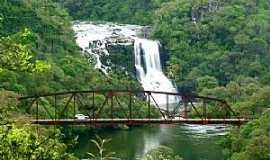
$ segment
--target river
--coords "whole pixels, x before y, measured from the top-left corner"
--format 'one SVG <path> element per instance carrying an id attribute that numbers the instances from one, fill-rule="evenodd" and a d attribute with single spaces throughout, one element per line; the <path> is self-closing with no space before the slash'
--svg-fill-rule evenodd
<path id="1" fill-rule="evenodd" d="M 224 158 L 222 153 L 222 149 L 218 143 L 227 132 L 229 128 L 221 125 L 209 126 L 185 125 L 150 125 L 152 126 L 136 127 L 125 130 L 109 130 L 96 133 L 103 138 L 109 138 L 113 140 L 107 145 L 107 149 L 111 151 L 116 152 L 117 157 L 126 160 L 133 160 L 140 157 L 144 154 L 150 150 L 162 145 L 172 148 L 176 154 L 184 158 L 184 160 L 223 160 Z M 93 143 L 89 140 L 95 136 L 91 133 L 79 137 L 79 144 L 75 151 L 76 155 L 81 158 L 85 158 L 87 152 L 97 152 L 96 148 Z"/>

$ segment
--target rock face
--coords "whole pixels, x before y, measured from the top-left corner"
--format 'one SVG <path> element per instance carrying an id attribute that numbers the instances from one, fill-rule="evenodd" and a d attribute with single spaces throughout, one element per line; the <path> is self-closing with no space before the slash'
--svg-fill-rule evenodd
<path id="1" fill-rule="evenodd" d="M 131 76 L 135 78 L 134 59 L 134 54 L 133 43 L 130 45 L 109 45 L 108 48 L 107 48 L 110 54 L 109 56 L 104 57 L 104 60 L 107 59 L 111 62 L 111 69 L 115 70 L 116 69 L 121 69 L 127 71 Z"/>

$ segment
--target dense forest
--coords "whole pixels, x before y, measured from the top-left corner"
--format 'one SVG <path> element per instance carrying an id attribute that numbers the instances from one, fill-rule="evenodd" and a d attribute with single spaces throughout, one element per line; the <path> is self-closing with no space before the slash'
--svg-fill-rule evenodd
<path id="1" fill-rule="evenodd" d="M 57 91 L 91 88 L 140 88 L 139 84 L 134 78 L 112 70 L 107 76 L 94 69 L 94 64 L 89 63 L 76 44 L 71 26 L 73 20 L 110 21 L 120 23 L 136 24 L 151 26 L 151 38 L 159 40 L 166 50 L 167 58 L 165 71 L 168 76 L 176 82 L 179 92 L 191 94 L 209 95 L 227 100 L 240 115 L 253 115 L 257 119 L 239 128 L 233 129 L 221 143 L 228 159 L 235 160 L 265 160 L 270 159 L 270 97 L 270 2 L 266 0 L 45 0 L 0 0 L 0 118 L 1 122 L 0 133 L 0 158 L 5 159 L 44 159 L 77 159 L 66 151 L 67 146 L 63 143 L 60 133 L 55 136 L 56 141 L 47 141 L 46 136 L 52 136 L 50 129 L 44 129 L 44 134 L 40 139 L 30 126 L 22 127 L 15 124 L 16 119 L 22 119 L 27 121 L 26 108 L 17 105 L 11 97 L 15 97 L 19 95 L 32 95 Z M 168 159 L 182 159 L 176 156 L 172 156 Z M 48 100 L 48 108 L 52 105 Z M 143 108 L 139 113 L 144 114 Z M 119 80 L 122 79 L 120 87 Z"/>
<path id="2" fill-rule="evenodd" d="M 107 21 L 111 21 L 121 23 L 149 25 L 153 23 L 155 11 L 161 6 L 163 2 L 166 2 L 170 0 L 137 0 L 139 1 L 131 0 L 105 0 L 101 1 L 91 0 L 56 0 L 64 5 L 68 10 L 71 16 L 75 19 L 88 20 Z"/>

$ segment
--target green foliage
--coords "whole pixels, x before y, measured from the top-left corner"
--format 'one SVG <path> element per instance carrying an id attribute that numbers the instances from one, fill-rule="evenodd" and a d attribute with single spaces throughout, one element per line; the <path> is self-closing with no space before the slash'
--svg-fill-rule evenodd
<path id="1" fill-rule="evenodd" d="M 161 146 L 155 149 L 153 149 L 146 153 L 141 159 L 142 160 L 166 160 L 164 159 L 169 160 L 184 160 L 177 155 L 175 155 L 172 149 L 168 147 L 164 146 Z"/>
<path id="2" fill-rule="evenodd" d="M 17 103 L 16 97 L 18 96 L 16 93 L 8 91 L 0 91 L 0 122 L 1 120 L 0 127 L 0 159 L 6 160 L 6 159 L 35 160 L 43 159 L 52 160 L 50 159 L 59 160 L 69 160 L 76 159 L 74 156 L 66 152 L 67 146 L 60 142 L 60 133 L 55 129 L 53 133 L 48 129 L 40 128 L 40 133 L 36 132 L 34 128 L 29 125 L 18 126 L 14 123 L 14 119 L 18 120 L 19 117 L 15 116 L 18 110 L 16 107 Z"/>
<path id="3" fill-rule="evenodd" d="M 225 147 L 227 151 L 226 152 L 228 157 L 231 157 L 232 160 L 265 160 L 270 158 L 270 139 L 269 130 L 270 126 L 269 123 L 270 115 L 270 111 L 268 108 L 262 115 L 259 119 L 253 121 L 248 123 L 248 124 L 241 126 L 240 131 L 240 135 L 238 130 L 239 129 L 235 129 L 235 131 L 230 133 L 226 140 L 222 143 L 224 147 Z"/>
<path id="4" fill-rule="evenodd" d="M 31 72 L 36 71 L 41 71 L 46 69 L 50 66 L 41 61 L 36 61 L 36 63 L 33 59 L 33 54 L 29 46 L 29 41 L 32 40 L 33 36 L 31 32 L 27 29 L 24 29 L 24 30 L 13 35 L 6 37 L 0 39 L 0 70 L 6 69 L 10 70 L 21 71 L 27 71 Z"/>
<path id="5" fill-rule="evenodd" d="M 230 1 L 220 0 L 216 1 L 186 0 L 173 0 L 163 4 L 161 8 L 157 11 L 154 20 L 154 26 L 152 36 L 160 41 L 164 44 L 169 55 L 168 67 L 168 74 L 173 73 L 175 79 L 178 85 L 185 81 L 200 79 L 206 75 L 214 78 L 218 80 L 218 84 L 225 86 L 231 81 L 235 81 L 240 75 L 247 77 L 258 77 L 260 82 L 268 83 L 267 76 L 269 69 L 269 48 L 269 37 L 270 31 L 269 10 L 269 2 L 264 0 L 258 1 L 249 0 L 245 1 L 240 0 Z M 202 91 L 199 85 L 198 91 Z"/>
<path id="6" fill-rule="evenodd" d="M 9 117 L 9 113 L 10 111 L 14 111 L 15 109 L 15 105 L 16 107 L 17 102 L 15 98 L 16 98 L 17 94 L 14 93 L 9 91 L 0 91 L 0 103 L 1 101 L 0 106 L 0 124 L 1 126 L 9 123 L 11 121 L 7 118 Z"/>
<path id="7" fill-rule="evenodd" d="M 260 89 L 251 96 L 249 97 L 244 101 L 237 103 L 236 107 L 235 105 L 235 110 L 237 110 L 242 113 L 249 112 L 257 116 L 257 117 L 268 108 L 270 108 L 269 95 L 270 97 L 270 87 L 264 87 Z"/>
<path id="8" fill-rule="evenodd" d="M 211 89 L 205 88 L 200 92 L 200 94 L 208 96 L 217 97 L 221 99 L 226 99 L 233 108 L 236 112 L 240 113 L 241 116 L 249 116 L 247 117 L 254 116 L 260 116 L 260 115 L 265 109 L 269 108 L 269 92 L 270 94 L 269 86 L 264 86 L 259 83 L 256 79 L 252 78 L 242 77 L 240 76 L 236 81 L 232 81 L 224 87 L 218 86 L 214 88 Z"/>
<path id="9" fill-rule="evenodd" d="M 209 89 L 214 88 L 218 86 L 218 83 L 215 77 L 205 76 L 203 77 L 199 77 L 197 80 L 198 86 L 198 90 L 200 91 L 204 89 Z"/>
<path id="10" fill-rule="evenodd" d="M 102 139 L 101 137 L 97 136 L 96 135 L 96 140 L 94 139 L 91 140 L 92 143 L 94 143 L 98 151 L 98 154 L 88 153 L 90 160 L 117 160 L 117 159 L 119 160 L 119 158 L 115 157 L 115 152 L 110 152 L 106 150 L 105 145 L 106 144 L 110 142 L 112 140 L 108 139 Z"/>
<path id="11" fill-rule="evenodd" d="M 248 124 L 241 126 L 240 132 L 237 128 L 229 133 L 230 134 L 223 143 L 224 148 L 225 147 L 224 151 L 230 159 L 235 160 L 240 160 L 244 159 L 249 160 L 260 160 L 269 159 L 269 147 L 270 143 L 269 138 L 270 138 L 269 133 L 269 109 L 269 94 L 270 92 L 269 87 L 262 87 L 258 86 L 258 82 L 250 79 L 242 84 L 244 84 L 248 81 L 247 86 L 243 87 L 238 86 L 237 89 L 232 92 L 232 89 L 226 88 L 227 92 L 234 93 L 238 93 L 233 95 L 237 98 L 233 107 L 234 110 L 240 113 L 241 116 L 251 116 L 259 119 L 249 122 Z M 237 86 L 237 83 L 233 82 L 234 86 Z"/>
<path id="12" fill-rule="evenodd" d="M 156 9 L 160 6 L 162 2 L 169 1 L 167 0 L 135 0 L 137 1 L 131 0 L 87 0 L 89 1 L 81 0 L 56 0 L 59 2 L 63 3 L 68 10 L 71 15 L 74 19 L 80 19 L 78 20 L 85 19 L 94 20 L 101 21 L 99 20 L 107 21 L 111 21 L 121 23 L 137 24 L 141 24 L 148 25 L 152 23 L 153 17 L 152 15 Z"/>
<path id="13" fill-rule="evenodd" d="M 76 159 L 72 155 L 65 153 L 66 145 L 62 143 L 60 143 L 57 136 L 53 138 L 49 136 L 38 135 L 30 126 L 26 126 L 19 128 L 13 125 L 5 125 L 0 127 L 0 137 L 1 141 L 0 146 L 0 159 L 9 159 L 32 160 L 37 160 L 41 159 L 48 160 L 67 160 Z"/>

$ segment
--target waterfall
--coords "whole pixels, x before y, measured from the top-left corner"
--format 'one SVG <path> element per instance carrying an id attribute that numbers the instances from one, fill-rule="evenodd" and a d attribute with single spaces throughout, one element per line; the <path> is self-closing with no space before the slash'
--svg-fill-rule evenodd
<path id="1" fill-rule="evenodd" d="M 105 75 L 110 67 L 105 64 L 103 64 L 101 60 L 104 56 L 108 56 L 110 54 L 107 49 L 107 45 L 111 44 L 120 45 L 132 45 L 134 42 L 135 65 L 137 76 L 137 78 L 140 82 L 145 90 L 152 91 L 173 92 L 177 92 L 177 89 L 173 85 L 171 81 L 166 77 L 162 71 L 162 68 L 160 60 L 160 50 L 159 52 L 160 45 L 158 41 L 144 39 L 137 37 L 137 33 L 141 33 L 145 27 L 134 25 L 119 25 L 111 23 L 99 24 L 91 22 L 78 22 L 78 21 L 74 23 L 73 28 L 76 34 L 76 41 L 79 46 L 83 49 L 86 54 L 88 54 L 95 59 L 95 68 L 101 70 Z M 157 103 L 161 107 L 166 104 L 167 99 L 166 95 L 158 94 L 152 94 Z M 168 96 L 169 104 L 173 104 L 178 102 L 179 98 L 172 96 Z M 88 60 L 93 63 L 92 57 Z"/>
<path id="2" fill-rule="evenodd" d="M 160 45 L 158 41 L 149 40 L 147 39 L 135 38 L 134 48 L 135 60 L 135 65 L 137 78 L 140 82 L 145 91 L 146 90 L 151 91 L 172 92 L 176 94 L 177 90 L 172 83 L 164 74 L 162 71 L 162 66 L 160 60 L 160 50 L 159 52 Z M 164 107 L 166 105 L 167 101 L 167 96 L 163 94 L 153 94 L 152 96 L 160 107 Z M 173 104 L 178 102 L 179 98 L 175 96 L 169 96 L 168 101 L 169 99 L 169 104 Z"/>

